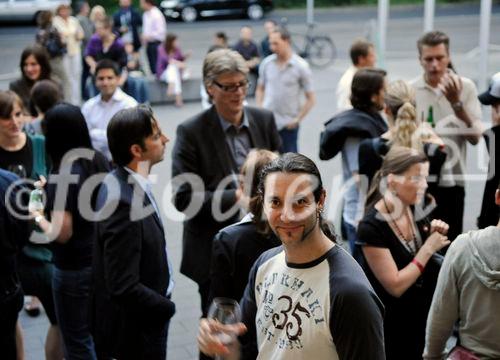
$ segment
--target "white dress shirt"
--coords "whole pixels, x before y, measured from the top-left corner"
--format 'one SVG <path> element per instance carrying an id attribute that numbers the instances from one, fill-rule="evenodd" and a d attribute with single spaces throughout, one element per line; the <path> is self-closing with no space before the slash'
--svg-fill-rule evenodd
<path id="1" fill-rule="evenodd" d="M 148 39 L 148 42 L 155 41 L 164 41 L 167 33 L 167 26 L 166 21 L 164 16 L 161 12 L 157 7 L 154 7 L 149 10 L 143 13 L 143 24 L 142 31 L 143 35 Z"/>
<path id="2" fill-rule="evenodd" d="M 106 132 L 108 124 L 112 117 L 120 110 L 133 107 L 137 105 L 137 101 L 133 98 L 125 93 L 119 88 L 117 88 L 112 97 L 108 102 L 103 101 L 100 94 L 88 100 L 82 107 L 82 113 L 86 120 L 90 135 L 93 147 L 97 150 L 101 152 L 110 160 L 112 159 L 109 149 Z"/>
<path id="3" fill-rule="evenodd" d="M 350 100 L 351 92 L 351 87 L 353 78 L 358 69 L 358 68 L 353 65 L 351 65 L 345 72 L 342 76 L 338 83 L 336 90 L 336 96 L 337 106 L 336 113 L 339 113 L 343 111 L 351 109 L 352 107 Z"/>

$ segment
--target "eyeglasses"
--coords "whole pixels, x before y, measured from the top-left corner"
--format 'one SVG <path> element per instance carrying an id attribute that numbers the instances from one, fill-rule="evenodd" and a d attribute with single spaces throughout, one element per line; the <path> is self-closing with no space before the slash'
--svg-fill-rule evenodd
<path id="1" fill-rule="evenodd" d="M 241 87 L 245 92 L 250 86 L 250 82 L 248 81 L 243 81 L 237 84 L 227 85 L 225 85 L 221 84 L 214 80 L 213 83 L 223 91 L 226 92 L 232 93 L 237 92 Z"/>

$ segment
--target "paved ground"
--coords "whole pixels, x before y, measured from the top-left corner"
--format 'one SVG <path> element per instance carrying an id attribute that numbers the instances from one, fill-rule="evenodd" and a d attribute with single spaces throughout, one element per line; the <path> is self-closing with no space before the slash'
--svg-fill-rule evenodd
<path id="1" fill-rule="evenodd" d="M 348 65 L 347 50 L 353 39 L 364 34 L 368 20 L 376 16 L 376 10 L 372 8 L 354 9 L 346 8 L 339 10 L 327 10 L 318 15 L 321 31 L 329 33 L 334 39 L 339 51 L 340 59 L 330 68 L 314 71 L 314 78 L 318 101 L 302 128 L 299 139 L 300 151 L 318 162 L 330 199 L 327 215 L 333 216 L 338 199 L 337 195 L 341 176 L 339 157 L 326 163 L 318 160 L 319 135 L 323 124 L 334 112 L 334 96 L 335 86 L 341 74 Z M 190 103 L 179 109 L 172 106 L 158 106 L 154 108 L 164 131 L 171 139 L 165 161 L 154 168 L 154 173 L 158 175 L 158 183 L 155 187 L 156 199 L 163 199 L 163 210 L 166 221 L 169 252 L 175 269 L 179 269 L 181 254 L 181 217 L 169 202 L 170 194 L 166 186 L 170 180 L 171 151 L 175 136 L 175 129 L 179 123 L 201 110 L 199 103 Z M 407 7 L 392 12 L 388 32 L 388 49 L 387 60 L 384 67 L 388 70 L 390 79 L 410 79 L 421 73 L 416 57 L 415 42 L 422 29 L 421 8 Z M 454 63 L 460 74 L 476 79 L 477 75 L 477 58 L 471 57 L 471 51 L 477 46 L 479 25 L 477 5 L 468 5 L 464 7 L 449 7 L 440 9 L 435 26 L 452 35 L 452 53 Z M 198 294 L 194 283 L 176 272 L 176 287 L 173 298 L 177 305 L 177 313 L 173 319 L 169 335 L 168 358 L 176 360 L 196 359 L 197 353 L 195 339 L 197 323 L 200 315 Z M 194 50 L 191 65 L 194 74 L 199 74 L 201 61 L 213 34 L 220 29 L 225 30 L 233 41 L 237 36 L 239 27 L 248 22 L 243 20 L 206 21 L 196 24 L 169 23 L 169 30 L 179 34 L 184 48 Z M 33 27 L 18 27 L 0 28 L 0 75 L 0 89 L 6 88 L 9 75 L 16 70 L 20 50 L 32 39 Z M 485 166 L 484 143 L 474 148 L 470 147 L 468 164 L 470 173 L 476 175 L 467 185 L 465 228 L 472 229 L 479 211 L 484 181 Z M 21 320 L 25 332 L 27 359 L 43 359 L 43 345 L 47 322 L 44 315 L 34 319 L 28 318 L 22 311 Z M 492 43 L 500 44 L 500 17 L 497 4 L 492 15 Z M 275 17 L 288 16 L 291 20 L 293 30 L 301 30 L 302 12 L 275 13 Z M 490 71 L 497 72 L 500 54 L 491 52 L 490 57 Z M 263 33 L 259 22 L 254 24 L 256 38 L 260 39 Z M 485 112 L 485 120 L 490 116 Z"/>

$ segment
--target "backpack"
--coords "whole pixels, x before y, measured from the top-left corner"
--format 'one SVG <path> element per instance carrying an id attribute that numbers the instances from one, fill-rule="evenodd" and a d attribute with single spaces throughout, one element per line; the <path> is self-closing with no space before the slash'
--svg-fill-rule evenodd
<path id="1" fill-rule="evenodd" d="M 53 26 L 49 29 L 45 30 L 41 30 L 37 36 L 38 42 L 45 47 L 50 56 L 50 58 L 54 58 L 59 56 L 63 56 L 67 52 L 66 45 L 62 41 L 61 37 L 57 30 Z"/>

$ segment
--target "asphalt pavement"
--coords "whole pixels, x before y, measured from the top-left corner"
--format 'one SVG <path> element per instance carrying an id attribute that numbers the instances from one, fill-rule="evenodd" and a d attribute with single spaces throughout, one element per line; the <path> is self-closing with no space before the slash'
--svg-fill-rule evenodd
<path id="1" fill-rule="evenodd" d="M 348 49 L 354 38 L 370 33 L 374 37 L 368 20 L 376 18 L 376 7 L 353 8 L 323 9 L 316 12 L 317 32 L 329 34 L 334 40 L 338 50 L 339 58 L 333 65 L 325 69 L 313 69 L 314 86 L 317 96 L 317 104 L 305 120 L 299 135 L 299 150 L 317 162 L 327 189 L 327 216 L 331 219 L 338 206 L 341 172 L 340 157 L 330 161 L 320 161 L 318 157 L 319 134 L 323 128 L 323 123 L 335 113 L 335 87 L 341 74 L 349 66 Z M 177 125 L 201 110 L 200 103 L 187 103 L 182 109 L 166 105 L 153 107 L 162 128 L 170 139 L 164 161 L 153 168 L 153 174 L 157 174 L 157 182 L 154 188 L 155 195 L 161 204 L 167 230 L 168 250 L 174 266 L 176 283 L 173 298 L 177 305 L 177 312 L 171 324 L 168 347 L 168 358 L 176 360 L 196 359 L 197 355 L 196 344 L 196 332 L 199 315 L 199 297 L 194 283 L 178 273 L 182 249 L 181 237 L 182 231 L 181 216 L 171 205 L 168 184 L 171 177 L 171 153 Z M 416 41 L 422 31 L 422 6 L 404 6 L 391 9 L 389 22 L 386 61 L 383 66 L 388 72 L 390 80 L 401 79 L 409 80 L 420 74 L 421 70 L 417 58 Z M 478 59 L 475 50 L 479 40 L 479 4 L 474 4 L 438 6 L 435 27 L 443 30 L 451 36 L 452 59 L 459 73 L 473 79 L 477 79 Z M 168 30 L 179 35 L 181 45 L 184 50 L 192 49 L 193 54 L 189 64 L 194 76 L 201 76 L 201 63 L 214 33 L 221 30 L 226 31 L 232 43 L 236 41 L 239 28 L 249 23 L 253 26 L 256 40 L 263 37 L 262 21 L 255 22 L 239 19 L 235 20 L 208 20 L 193 24 L 168 22 Z M 6 89 L 9 80 L 17 70 L 19 55 L 23 47 L 32 41 L 35 28 L 28 26 L 19 25 L 0 28 L 0 89 Z M 486 170 L 486 155 L 484 143 L 468 148 L 468 170 L 471 179 L 467 182 L 464 226 L 466 230 L 475 228 L 475 219 L 479 211 Z M 21 311 L 21 321 L 24 329 L 27 359 L 43 359 L 43 344 L 48 321 L 44 315 L 36 319 L 29 318 Z M 269 16 L 277 19 L 287 17 L 292 30 L 298 32 L 305 31 L 305 10 L 275 11 Z M 500 4 L 495 4 L 492 15 L 491 44 L 500 44 Z M 499 72 L 500 53 L 493 48 L 489 56 L 489 73 Z M 485 126 L 489 126 L 488 120 L 489 114 L 485 111 Z"/>

